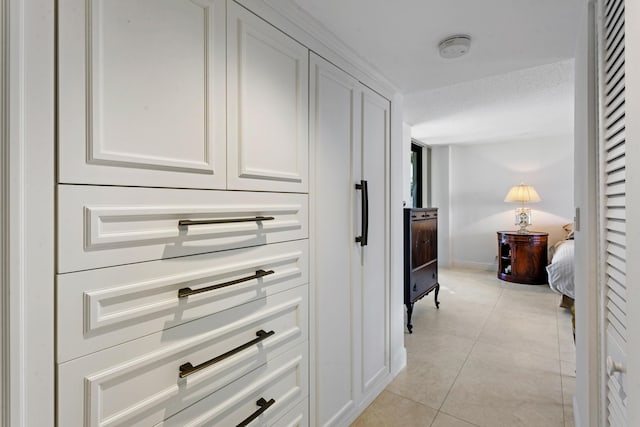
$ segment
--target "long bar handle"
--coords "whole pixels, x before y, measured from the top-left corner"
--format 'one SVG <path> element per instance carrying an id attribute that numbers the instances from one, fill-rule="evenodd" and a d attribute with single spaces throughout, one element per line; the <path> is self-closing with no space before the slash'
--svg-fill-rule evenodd
<path id="1" fill-rule="evenodd" d="M 179 367 L 179 377 L 184 378 L 192 374 L 215 364 L 254 345 L 259 343 L 276 332 L 272 330 L 266 333 L 263 329 L 256 332 L 256 338 L 250 341 L 211 359 L 198 365 L 194 366 L 188 362 Z"/>
<path id="2" fill-rule="evenodd" d="M 237 427 L 245 427 L 267 410 L 271 405 L 275 404 L 275 400 L 271 399 L 268 401 L 261 397 L 255 404 L 260 407 L 247 418 L 237 425 Z"/>
<path id="3" fill-rule="evenodd" d="M 256 271 L 254 275 L 248 276 L 238 279 L 202 288 L 195 289 L 195 290 L 188 287 L 179 289 L 178 294 L 178 298 L 185 298 L 189 296 L 206 292 L 234 285 L 248 281 L 254 279 L 260 278 L 269 275 L 274 274 L 274 270 L 263 270 L 261 269 Z"/>
<path id="4" fill-rule="evenodd" d="M 356 237 L 355 241 L 361 244 L 359 246 L 366 246 L 368 243 L 369 214 L 368 201 L 368 182 L 365 180 L 361 180 L 360 183 L 355 185 L 356 190 L 361 190 L 362 213 L 361 230 L 361 235 Z"/>
<path id="5" fill-rule="evenodd" d="M 182 227 L 183 226 L 203 225 L 216 224 L 238 223 L 243 222 L 253 222 L 274 220 L 275 218 L 271 216 L 255 216 L 257 217 L 241 218 L 218 219 L 198 220 L 179 220 L 178 225 Z"/>

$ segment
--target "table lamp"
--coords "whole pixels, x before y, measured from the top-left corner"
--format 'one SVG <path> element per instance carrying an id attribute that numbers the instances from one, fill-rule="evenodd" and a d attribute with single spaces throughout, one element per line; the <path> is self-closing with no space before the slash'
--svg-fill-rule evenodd
<path id="1" fill-rule="evenodd" d="M 522 183 L 511 188 L 504 200 L 506 202 L 517 202 L 521 203 L 521 206 L 515 210 L 515 225 L 521 226 L 517 232 L 520 234 L 527 234 L 530 232 L 526 229 L 531 223 L 531 210 L 525 206 L 525 203 L 530 202 L 539 202 L 541 199 L 535 189 L 531 186 Z"/>

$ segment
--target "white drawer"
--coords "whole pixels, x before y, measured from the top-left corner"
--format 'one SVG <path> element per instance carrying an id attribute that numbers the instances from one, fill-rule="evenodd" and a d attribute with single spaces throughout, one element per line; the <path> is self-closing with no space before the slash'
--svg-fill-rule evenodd
<path id="1" fill-rule="evenodd" d="M 278 355 L 307 341 L 308 333 L 307 286 L 301 286 L 160 332 L 58 365 L 58 425 L 67 427 L 84 426 L 114 426 L 153 425 L 174 414 L 261 366 Z M 180 378 L 188 363 L 197 368 L 208 365 L 185 377 Z M 244 345 L 258 339 L 257 331 L 273 332 L 257 344 Z M 244 348 L 225 358 L 221 356 L 240 348 Z M 216 358 L 216 363 L 206 364 Z"/>
<path id="2" fill-rule="evenodd" d="M 291 410 L 281 418 L 274 423 L 272 427 L 308 427 L 310 423 L 309 422 L 309 403 L 307 398 L 297 405 Z"/>
<path id="3" fill-rule="evenodd" d="M 298 409 L 299 402 L 308 395 L 308 357 L 307 342 L 299 347 L 276 358 L 221 390 L 207 397 L 158 425 L 165 427 L 189 427 L 214 426 L 218 427 L 237 426 L 257 411 L 261 411 L 260 415 L 247 425 L 256 426 L 308 426 L 308 424 L 295 424 L 297 416 L 293 416 L 290 423 L 286 422 L 293 410 L 299 415 L 302 410 Z"/>
<path id="4" fill-rule="evenodd" d="M 308 240 L 293 241 L 227 251 L 161 260 L 57 275 L 57 313 L 58 363 L 175 326 L 297 286 L 308 283 Z M 197 294 L 179 297 L 179 290 L 203 291 L 215 286 L 225 286 Z"/>
<path id="5" fill-rule="evenodd" d="M 67 272 L 210 252 L 306 238 L 308 234 L 308 200 L 305 194 L 234 192 L 207 190 L 187 190 L 116 187 L 58 185 L 58 274 Z M 223 221 L 218 223 L 179 225 L 180 221 Z"/>

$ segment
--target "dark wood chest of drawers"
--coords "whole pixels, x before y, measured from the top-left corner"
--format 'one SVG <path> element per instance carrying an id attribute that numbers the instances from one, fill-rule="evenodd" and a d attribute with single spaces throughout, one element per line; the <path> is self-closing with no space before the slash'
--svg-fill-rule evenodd
<path id="1" fill-rule="evenodd" d="M 407 328 L 411 334 L 413 327 L 411 320 L 414 303 L 435 289 L 435 307 L 439 307 L 438 297 L 439 287 L 438 278 L 437 245 L 437 208 L 406 208 L 404 212 L 404 302 L 407 308 Z"/>

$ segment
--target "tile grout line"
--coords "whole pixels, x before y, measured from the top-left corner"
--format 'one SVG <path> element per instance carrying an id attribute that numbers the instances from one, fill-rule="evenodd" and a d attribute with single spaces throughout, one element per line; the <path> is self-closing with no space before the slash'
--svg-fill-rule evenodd
<path id="1" fill-rule="evenodd" d="M 478 342 L 479 338 L 483 331 L 486 324 L 491 316 L 494 312 L 499 301 L 502 297 L 504 292 L 504 288 L 499 285 L 500 292 L 489 314 L 483 323 L 478 336 L 474 338 L 473 344 L 460 368 L 439 407 L 437 410 L 436 416 L 430 425 L 432 427 L 437 417 L 445 403 L 450 393 L 454 386 L 457 381 L 460 374 L 464 368 L 468 360 L 470 355 L 475 348 Z M 448 415 L 453 416 L 444 412 L 442 412 Z M 468 421 L 461 419 L 463 421 L 468 422 Z"/>
<path id="2" fill-rule="evenodd" d="M 461 418 L 459 416 L 455 416 L 446 412 L 442 411 L 438 411 L 438 415 L 440 413 L 442 413 L 457 420 L 461 421 L 474 427 L 480 427 L 480 426 L 476 424 Z"/>

